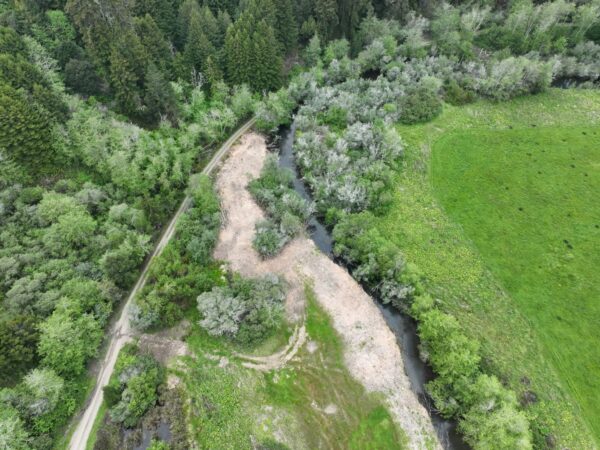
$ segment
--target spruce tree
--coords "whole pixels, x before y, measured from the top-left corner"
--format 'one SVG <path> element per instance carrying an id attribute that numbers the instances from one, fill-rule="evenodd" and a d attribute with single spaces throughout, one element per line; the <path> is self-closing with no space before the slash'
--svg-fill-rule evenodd
<path id="1" fill-rule="evenodd" d="M 315 0 L 315 16 L 317 23 L 317 27 L 320 37 L 323 42 L 327 42 L 334 37 L 339 22 L 337 12 L 337 7 L 336 0 Z"/>
<path id="2" fill-rule="evenodd" d="M 115 97 L 122 112 L 135 115 L 139 113 L 142 105 L 141 100 L 141 90 L 146 70 L 146 62 L 148 58 L 139 40 L 135 34 L 131 33 L 123 36 L 113 44 L 109 60 L 110 68 L 110 77 L 111 85 L 115 92 Z"/>
<path id="3" fill-rule="evenodd" d="M 194 70 L 197 72 L 204 72 L 206 68 L 206 62 L 208 58 L 215 55 L 215 49 L 204 31 L 202 24 L 202 20 L 199 12 L 193 11 L 189 26 L 187 40 L 184 51 L 184 60 L 189 74 Z"/>
<path id="4" fill-rule="evenodd" d="M 174 91 L 159 69 L 155 65 L 151 63 L 148 68 L 146 75 L 145 91 L 144 98 L 145 112 L 144 116 L 151 124 L 155 124 L 163 117 L 169 120 L 174 124 L 177 118 L 177 104 Z"/>
<path id="5" fill-rule="evenodd" d="M 51 136 L 52 124 L 51 116 L 48 111 L 35 102 L 31 102 L 24 92 L 5 84 L 0 84 L 0 153 L 5 153 L 10 158 L 31 168 L 42 166 L 49 162 L 53 157 L 51 144 L 52 140 Z"/>
<path id="6" fill-rule="evenodd" d="M 175 35 L 177 25 L 176 20 L 176 14 L 175 3 L 171 0 L 136 0 L 134 11 L 136 16 L 144 17 L 147 13 L 152 17 L 160 29 L 169 40 L 173 39 Z"/>
<path id="7" fill-rule="evenodd" d="M 152 62 L 168 77 L 170 77 L 173 56 L 168 42 L 152 16 L 146 14 L 145 16 L 136 18 L 134 22 L 136 33 L 147 54 L 150 55 Z"/>
<path id="8" fill-rule="evenodd" d="M 201 28 L 210 41 L 212 45 L 216 48 L 218 48 L 218 45 L 221 40 L 219 35 L 221 31 L 218 23 L 210 8 L 205 6 L 201 8 L 199 16 Z"/>
<path id="9" fill-rule="evenodd" d="M 278 89 L 281 85 L 282 81 L 282 60 L 278 48 L 278 43 L 273 28 L 267 24 L 265 20 L 260 20 L 253 35 L 254 56 L 253 65 L 253 75 L 249 82 L 250 86 L 256 91 L 260 92 Z"/>
<path id="10" fill-rule="evenodd" d="M 294 15 L 292 0 L 275 0 L 275 11 L 276 19 L 275 30 L 277 39 L 282 46 L 283 52 L 288 53 L 296 48 L 298 37 L 298 27 Z"/>
<path id="11" fill-rule="evenodd" d="M 197 0 L 184 0 L 180 7 L 178 12 L 177 23 L 177 30 L 174 43 L 178 49 L 183 49 L 187 41 L 188 31 L 189 26 L 193 11 L 200 13 L 200 7 Z"/>
<path id="12" fill-rule="evenodd" d="M 244 83 L 248 83 L 252 71 L 251 64 L 253 50 L 252 37 L 253 30 L 252 25 L 253 17 L 248 14 L 243 14 L 237 21 L 228 28 L 225 43 L 225 53 L 227 78 L 231 84 L 240 85 Z"/>

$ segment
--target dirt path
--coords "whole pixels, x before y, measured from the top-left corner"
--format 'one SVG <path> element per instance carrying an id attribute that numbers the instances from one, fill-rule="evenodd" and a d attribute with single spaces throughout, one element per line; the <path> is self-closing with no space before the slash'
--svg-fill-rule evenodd
<path id="1" fill-rule="evenodd" d="M 120 349 L 131 340 L 136 333 L 129 324 L 129 310 L 134 297 L 145 285 L 149 268 L 153 260 L 160 255 L 174 234 L 178 220 L 191 204 L 191 198 L 186 196 L 158 242 L 152 254 L 144 264 L 140 276 L 127 299 L 118 319 L 109 332 L 107 350 L 101 362 L 94 389 L 83 411 L 79 416 L 77 424 L 69 442 L 69 450 L 82 450 L 86 448 L 87 442 L 93 427 L 95 419 L 103 399 L 103 387 L 108 384 L 118 356 Z M 253 126 L 255 119 L 251 119 L 239 128 L 218 150 L 207 165 L 203 169 L 202 173 L 209 174 L 214 170 L 237 139 Z"/>
<path id="2" fill-rule="evenodd" d="M 411 448 L 440 447 L 427 412 L 410 388 L 410 383 L 404 371 L 402 358 L 395 337 L 386 324 L 380 312 L 371 299 L 343 267 L 338 266 L 316 248 L 312 240 L 306 237 L 297 238 L 288 245 L 278 257 L 263 262 L 252 248 L 255 224 L 265 216 L 246 189 L 248 182 L 258 176 L 267 155 L 266 144 L 263 137 L 254 133 L 247 133 L 231 151 L 218 176 L 217 187 L 221 197 L 224 219 L 224 224 L 215 253 L 216 258 L 229 262 L 232 269 L 251 277 L 263 275 L 270 272 L 284 277 L 290 286 L 286 306 L 288 315 L 292 320 L 301 321 L 304 309 L 304 282 L 311 279 L 317 298 L 326 311 L 331 315 L 334 327 L 343 339 L 345 346 L 344 356 L 346 364 L 353 377 L 363 384 L 368 391 L 382 393 L 387 401 L 389 409 L 399 424 L 409 437 Z"/>

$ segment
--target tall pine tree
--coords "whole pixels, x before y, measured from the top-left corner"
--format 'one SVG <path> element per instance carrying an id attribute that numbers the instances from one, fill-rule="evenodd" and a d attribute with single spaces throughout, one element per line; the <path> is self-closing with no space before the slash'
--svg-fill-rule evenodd
<path id="1" fill-rule="evenodd" d="M 277 48 L 277 40 L 273 29 L 267 24 L 265 20 L 261 20 L 256 27 L 253 37 L 255 71 L 249 81 L 250 86 L 256 91 L 261 92 L 266 91 L 275 90 L 281 87 L 282 79 L 282 60 L 279 52 Z"/>
<path id="2" fill-rule="evenodd" d="M 226 39 L 225 50 L 227 73 L 228 80 L 233 84 L 247 84 L 255 91 L 261 91 L 275 89 L 281 85 L 282 73 L 282 61 L 279 42 L 276 38 L 274 29 L 265 18 L 258 18 L 252 14 L 251 10 L 247 10 L 240 17 L 228 30 Z"/>
<path id="3" fill-rule="evenodd" d="M 275 13 L 276 17 L 275 30 L 277 39 L 280 43 L 284 52 L 288 53 L 296 48 L 298 37 L 298 29 L 294 14 L 292 2 L 291 0 L 275 0 Z"/>
<path id="4" fill-rule="evenodd" d="M 213 45 L 207 36 L 202 25 L 201 12 L 193 11 L 189 24 L 187 40 L 184 50 L 184 56 L 185 66 L 189 76 L 193 71 L 204 73 L 207 68 L 207 61 L 210 56 L 214 59 L 216 51 Z"/>

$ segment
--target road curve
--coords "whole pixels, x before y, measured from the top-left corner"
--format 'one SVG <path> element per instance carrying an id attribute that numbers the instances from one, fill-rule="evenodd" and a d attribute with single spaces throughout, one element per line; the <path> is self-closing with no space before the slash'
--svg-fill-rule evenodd
<path id="1" fill-rule="evenodd" d="M 122 347 L 132 339 L 133 331 L 130 327 L 128 318 L 130 305 L 134 297 L 144 286 L 146 282 L 148 270 L 154 258 L 160 255 L 174 234 L 178 220 L 185 211 L 190 207 L 192 200 L 189 196 L 186 196 L 159 240 L 150 258 L 148 258 L 136 283 L 129 295 L 119 318 L 110 331 L 110 342 L 100 368 L 92 395 L 87 404 L 79 422 L 70 440 L 69 450 L 85 450 L 97 413 L 103 401 L 103 387 L 107 385 L 114 368 L 118 354 Z M 235 142 L 254 125 L 255 119 L 253 118 L 240 127 L 219 149 L 203 170 L 203 174 L 210 174 Z"/>

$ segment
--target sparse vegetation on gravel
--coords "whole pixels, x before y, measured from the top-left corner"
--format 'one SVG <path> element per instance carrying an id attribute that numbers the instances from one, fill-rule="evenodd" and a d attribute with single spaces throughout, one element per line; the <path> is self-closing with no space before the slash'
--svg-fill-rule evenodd
<path id="1" fill-rule="evenodd" d="M 286 243 L 304 231 L 307 223 L 313 211 L 313 205 L 299 196 L 292 188 L 292 175 L 286 170 L 278 167 L 277 158 L 273 155 L 268 158 L 261 172 L 261 176 L 250 182 L 248 188 L 260 206 L 265 209 L 268 219 L 256 225 L 256 236 L 253 242 L 254 247 L 262 257 L 272 257 L 279 253 Z"/>

